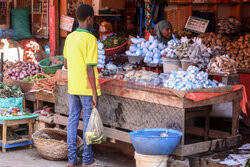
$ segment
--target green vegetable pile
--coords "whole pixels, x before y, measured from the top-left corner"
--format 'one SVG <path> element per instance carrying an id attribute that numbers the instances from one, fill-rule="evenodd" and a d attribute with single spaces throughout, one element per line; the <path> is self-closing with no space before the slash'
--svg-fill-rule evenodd
<path id="1" fill-rule="evenodd" d="M 96 136 L 95 132 L 87 132 L 85 133 L 86 141 L 86 142 L 88 145 L 93 144 L 101 144 L 101 143 L 106 141 L 106 137 L 104 135 L 98 136 Z"/>
<path id="2" fill-rule="evenodd" d="M 1 82 L 0 83 L 0 98 L 4 98 L 15 97 L 22 97 L 23 95 L 21 88 L 18 86 L 13 86 L 5 84 Z"/>
<path id="3" fill-rule="evenodd" d="M 23 79 L 22 81 L 27 82 L 36 82 L 36 80 L 48 78 L 49 76 L 50 75 L 39 73 L 34 76 L 29 76 Z"/>
<path id="4" fill-rule="evenodd" d="M 101 42 L 104 44 L 104 49 L 108 49 L 117 47 L 125 43 L 126 41 L 127 40 L 123 37 L 111 37 L 113 38 L 109 38 Z"/>

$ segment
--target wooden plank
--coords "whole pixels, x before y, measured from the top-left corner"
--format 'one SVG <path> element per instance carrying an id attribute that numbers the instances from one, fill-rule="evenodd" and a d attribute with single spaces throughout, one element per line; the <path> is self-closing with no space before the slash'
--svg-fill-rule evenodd
<path id="1" fill-rule="evenodd" d="M 227 132 L 216 130 L 209 129 L 211 130 L 209 130 L 209 134 L 208 136 L 212 138 L 217 138 L 217 139 L 229 137 L 231 136 L 231 134 Z M 197 127 L 185 127 L 185 133 L 192 134 L 199 136 L 205 136 L 206 132 L 205 129 Z"/>
<path id="2" fill-rule="evenodd" d="M 22 124 L 26 124 L 30 122 L 35 122 L 35 118 L 28 118 L 28 119 L 14 120 L 9 120 L 5 121 L 5 123 L 7 126 L 18 125 Z"/>
<path id="3" fill-rule="evenodd" d="M 53 103 L 55 103 L 55 97 L 51 94 L 45 93 L 47 94 L 38 92 L 37 91 L 36 95 L 35 95 L 37 100 L 42 101 Z"/>
<path id="4" fill-rule="evenodd" d="M 27 138 L 21 138 L 22 139 L 8 141 L 7 140 L 6 144 L 13 144 L 17 143 L 26 142 L 30 140 Z"/>
<path id="5" fill-rule="evenodd" d="M 30 92 L 28 93 L 24 93 L 24 96 L 25 100 L 31 101 L 34 102 L 36 101 L 35 93 L 34 92 Z"/>
<path id="6" fill-rule="evenodd" d="M 129 89 L 122 87 L 118 87 L 118 86 L 111 89 L 102 89 L 102 94 L 112 95 L 115 96 L 132 99 L 148 102 L 153 103 L 170 106 L 174 107 L 183 108 L 183 101 L 182 99 L 175 96 L 171 96 L 160 94 L 148 92 L 142 90 L 134 89 Z"/>
<path id="7" fill-rule="evenodd" d="M 2 152 L 5 153 L 6 152 L 5 145 L 7 141 L 7 125 L 5 124 L 3 124 L 2 129 L 3 129 L 2 132 Z"/>
<path id="8" fill-rule="evenodd" d="M 107 137 L 119 140 L 120 141 L 126 142 L 127 143 L 131 143 L 130 137 L 127 132 L 125 132 L 115 129 L 104 127 L 104 135 Z M 56 114 L 54 116 L 54 122 L 57 124 L 67 126 L 68 122 L 68 117 Z M 79 123 L 78 128 L 79 130 L 83 130 L 83 121 L 80 120 Z"/>
<path id="9" fill-rule="evenodd" d="M 105 136 L 110 138 L 114 139 L 128 143 L 132 143 L 129 135 L 127 132 L 124 132 L 120 130 L 110 128 L 104 127 L 104 132 Z"/>
<path id="10" fill-rule="evenodd" d="M 239 117 L 241 109 L 240 106 L 240 102 L 239 100 L 235 100 L 233 101 L 233 105 L 232 120 L 232 135 L 234 136 L 238 134 L 239 126 Z"/>
<path id="11" fill-rule="evenodd" d="M 185 145 L 179 145 L 177 149 L 173 154 L 173 155 L 180 156 L 187 156 L 192 155 L 209 151 L 219 151 L 230 148 L 236 146 L 240 144 L 241 136 L 242 135 L 236 135 L 238 136 L 234 136 L 223 139 L 217 139 L 209 141 L 201 142 L 193 144 Z"/>
<path id="12" fill-rule="evenodd" d="M 192 102 L 194 101 L 185 98 L 183 101 L 184 101 L 183 107 L 186 108 L 190 108 L 204 106 L 215 104 L 230 102 L 232 102 L 234 100 L 241 100 L 242 98 L 242 89 L 240 90 L 226 94 L 219 96 L 211 98 L 197 102 Z"/>

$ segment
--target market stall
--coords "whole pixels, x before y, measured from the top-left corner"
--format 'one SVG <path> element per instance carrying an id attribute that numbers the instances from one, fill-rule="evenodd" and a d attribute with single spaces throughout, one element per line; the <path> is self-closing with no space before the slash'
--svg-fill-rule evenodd
<path id="1" fill-rule="evenodd" d="M 198 102 L 194 102 L 185 97 L 185 92 L 166 89 L 149 88 L 137 86 L 123 81 L 115 80 L 111 80 L 102 84 L 102 95 L 100 99 L 100 112 L 102 116 L 103 122 L 106 126 L 105 135 L 111 138 L 126 142 L 131 143 L 130 139 L 127 133 L 129 131 L 147 128 L 170 128 L 178 130 L 184 133 L 199 135 L 203 136 L 205 140 L 200 142 L 190 144 L 183 136 L 181 144 L 175 153 L 177 156 L 185 156 L 197 153 L 205 152 L 209 150 L 221 149 L 226 146 L 228 147 L 237 145 L 240 140 L 240 136 L 238 134 L 238 130 L 240 107 L 240 102 L 242 98 L 242 89 L 233 92 L 231 87 L 218 88 L 203 90 L 197 90 L 193 92 L 228 92 L 226 94 Z M 231 132 L 225 132 L 209 129 L 209 115 L 211 111 L 211 105 L 226 102 L 233 102 L 232 124 L 232 128 Z M 55 120 L 55 124 L 67 125 L 67 114 L 68 116 L 67 88 L 66 84 L 58 83 L 57 88 L 56 111 Z M 205 128 L 193 127 L 185 126 L 185 120 L 198 116 L 205 116 L 206 118 Z M 227 144 L 223 146 L 221 142 L 226 142 Z M 219 144 L 218 148 L 215 147 L 215 143 Z M 78 128 L 82 128 L 81 123 Z"/>

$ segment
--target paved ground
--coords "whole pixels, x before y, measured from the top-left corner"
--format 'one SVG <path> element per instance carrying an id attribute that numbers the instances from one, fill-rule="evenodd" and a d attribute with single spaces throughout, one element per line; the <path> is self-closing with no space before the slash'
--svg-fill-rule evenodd
<path id="1" fill-rule="evenodd" d="M 6 151 L 8 152 L 4 154 L 0 152 L 0 167 L 66 167 L 67 162 L 65 161 L 49 161 L 42 158 L 37 150 L 34 148 L 32 149 L 20 148 L 18 149 L 10 149 Z M 95 163 L 90 166 L 92 167 L 135 167 L 135 162 L 133 158 L 116 152 L 110 151 L 103 151 L 100 153 L 96 152 L 95 155 L 95 159 L 96 159 Z"/>

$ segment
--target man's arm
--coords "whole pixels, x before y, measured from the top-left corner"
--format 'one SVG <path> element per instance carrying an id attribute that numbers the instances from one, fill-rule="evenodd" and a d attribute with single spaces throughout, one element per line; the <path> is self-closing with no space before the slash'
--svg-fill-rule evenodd
<path id="1" fill-rule="evenodd" d="M 88 77 L 92 90 L 93 94 L 93 98 L 92 107 L 95 108 L 97 107 L 97 102 L 98 104 L 97 97 L 96 82 L 96 80 L 94 70 L 94 66 L 90 65 L 87 66 L 87 71 Z"/>

